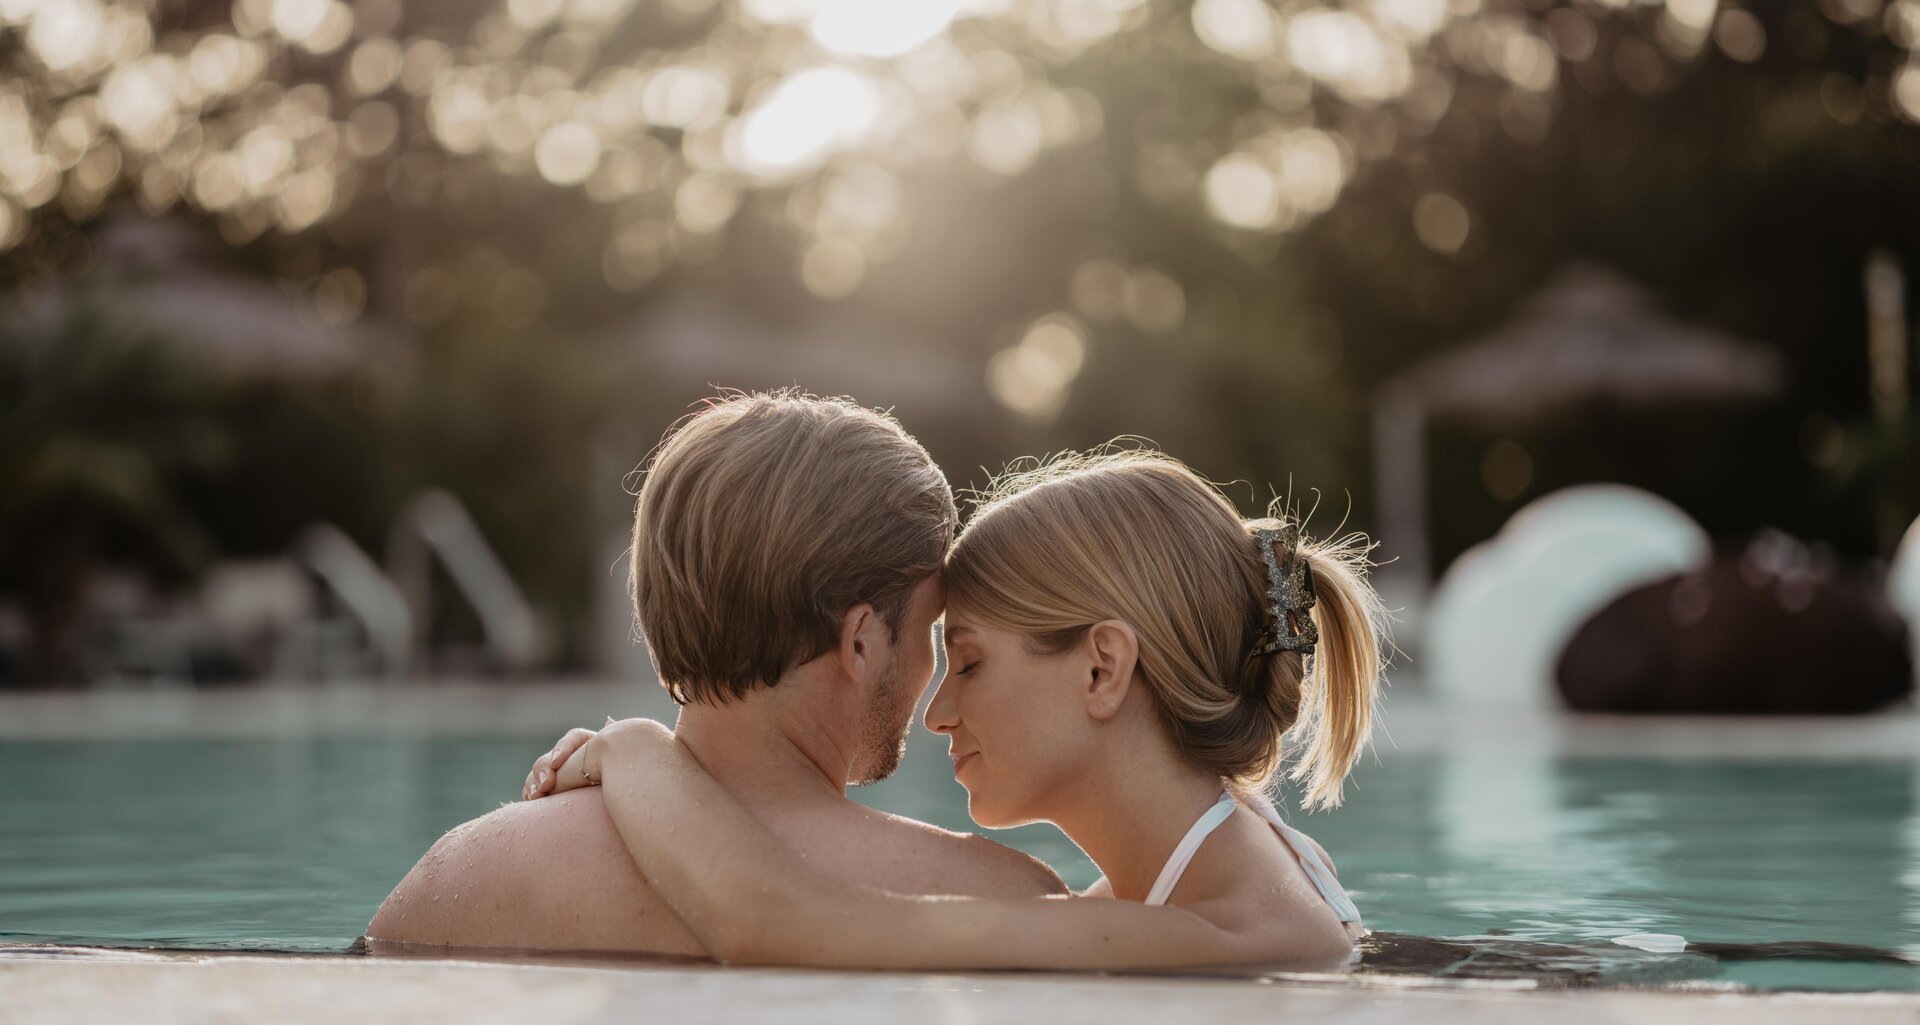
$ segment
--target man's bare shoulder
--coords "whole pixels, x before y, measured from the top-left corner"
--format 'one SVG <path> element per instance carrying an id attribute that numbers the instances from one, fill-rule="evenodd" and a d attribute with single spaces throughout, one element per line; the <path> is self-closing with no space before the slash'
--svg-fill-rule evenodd
<path id="1" fill-rule="evenodd" d="M 370 939 L 385 942 L 464 946 L 591 950 L 627 950 L 695 954 L 701 952 L 692 937 L 647 886 L 605 810 L 597 789 L 583 789 L 534 801 L 511 803 L 452 829 L 432 846 L 385 901 L 366 930 Z"/>
<path id="2" fill-rule="evenodd" d="M 463 889 L 483 893 L 488 904 L 511 905 L 520 902 L 520 888 L 496 869 L 490 859 L 476 866 L 472 858 L 489 845 L 486 839 L 496 834 L 497 826 L 490 820 L 504 809 L 461 824 L 446 832 L 428 849 L 384 901 L 367 927 L 368 939 L 404 943 L 482 945 L 483 938 L 467 935 L 466 921 L 476 916 L 472 905 L 463 903 Z"/>
<path id="3" fill-rule="evenodd" d="M 956 832 L 916 820 L 871 809 L 862 809 L 874 829 L 884 837 L 884 843 L 867 847 L 878 863 L 868 866 L 872 884 L 902 892 L 989 897 L 1032 897 L 1068 894 L 1068 887 L 1048 865 L 1036 858 L 976 834 Z"/>

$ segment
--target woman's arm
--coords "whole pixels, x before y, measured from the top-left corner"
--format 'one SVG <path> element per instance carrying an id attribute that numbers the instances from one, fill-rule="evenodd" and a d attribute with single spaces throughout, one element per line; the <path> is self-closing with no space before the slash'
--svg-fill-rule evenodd
<path id="1" fill-rule="evenodd" d="M 832 879 L 815 871 L 748 812 L 657 722 L 630 719 L 601 730 L 560 772 L 585 772 L 601 780 L 608 812 L 650 884 L 712 954 L 727 961 L 839 967 L 908 968 L 1136 968 L 1281 961 L 1327 956 L 1324 941 L 1306 935 L 1290 940 L 1269 927 L 1256 932 L 1228 930 L 1189 909 L 1110 900 L 973 899 L 905 896 Z"/>

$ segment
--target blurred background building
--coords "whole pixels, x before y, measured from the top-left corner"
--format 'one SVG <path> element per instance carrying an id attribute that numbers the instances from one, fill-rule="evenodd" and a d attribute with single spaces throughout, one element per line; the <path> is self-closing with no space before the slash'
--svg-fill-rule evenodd
<path id="1" fill-rule="evenodd" d="M 1671 589 L 1592 643 L 1608 653 L 1710 618 L 1699 595 L 1745 586 L 1781 616 L 1839 601 L 1890 679 L 1911 672 L 1899 609 L 1920 616 L 1920 452 L 1911 300 L 1920 230 L 1920 0 L 1572 0 L 510 0 L 476 5 L 365 0 L 0 0 L 0 688 L 248 684 L 276 680 L 645 674 L 623 598 L 629 476 L 665 429 L 718 387 L 800 386 L 892 409 L 964 489 L 1014 458 L 1139 434 L 1224 482 L 1251 514 L 1277 493 L 1314 514 L 1309 529 L 1375 534 L 1414 676 L 1464 699 L 1588 700 L 1559 657 L 1639 587 Z M 1698 675 L 1652 656 L 1601 677 Z"/>

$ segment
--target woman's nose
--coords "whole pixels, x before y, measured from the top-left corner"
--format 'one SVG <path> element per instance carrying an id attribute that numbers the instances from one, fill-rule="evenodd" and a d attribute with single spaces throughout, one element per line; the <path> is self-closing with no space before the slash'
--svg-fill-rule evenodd
<path id="1" fill-rule="evenodd" d="M 928 704 L 924 720 L 926 726 L 930 731 L 943 734 L 951 732 L 958 725 L 959 720 L 952 691 L 953 675 L 950 670 L 941 680 Z"/>

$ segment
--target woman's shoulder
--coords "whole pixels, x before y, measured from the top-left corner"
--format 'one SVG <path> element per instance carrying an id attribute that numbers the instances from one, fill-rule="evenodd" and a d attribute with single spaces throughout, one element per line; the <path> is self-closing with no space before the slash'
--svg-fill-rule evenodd
<path id="1" fill-rule="evenodd" d="M 1354 940 L 1268 824 L 1251 814 L 1234 816 L 1231 824 L 1220 828 L 1219 844 L 1205 844 L 1170 901 L 1242 940 L 1250 960 L 1277 963 L 1337 961 L 1349 955 Z"/>
<path id="2" fill-rule="evenodd" d="M 1303 843 L 1310 848 L 1334 875 L 1338 876 L 1338 869 L 1324 847 L 1306 833 L 1286 822 L 1277 808 L 1263 793 L 1242 797 L 1242 803 L 1256 815 L 1263 819 L 1290 844 L 1295 841 Z"/>
<path id="3" fill-rule="evenodd" d="M 1174 895 L 1174 902 L 1232 928 L 1262 928 L 1278 923 L 1294 929 L 1304 920 L 1325 918 L 1330 924 L 1338 924 L 1335 916 L 1285 840 L 1265 818 L 1249 807 L 1240 809 L 1199 850 Z"/>

